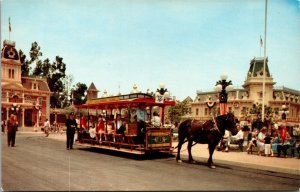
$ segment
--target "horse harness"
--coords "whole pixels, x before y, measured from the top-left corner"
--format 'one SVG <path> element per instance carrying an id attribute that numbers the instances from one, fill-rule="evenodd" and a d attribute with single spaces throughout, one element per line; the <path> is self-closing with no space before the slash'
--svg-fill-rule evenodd
<path id="1" fill-rule="evenodd" d="M 218 126 L 214 117 L 213 115 L 213 121 L 215 125 L 216 126 L 212 129 L 210 130 L 212 131 L 217 130 L 221 135 L 222 133 L 218 127 Z"/>
<path id="2" fill-rule="evenodd" d="M 214 122 L 215 126 L 209 130 L 209 131 L 213 131 L 212 132 L 214 131 L 218 131 L 221 135 L 222 133 L 218 127 L 218 126 L 214 117 L 213 118 L 213 124 Z M 204 123 L 201 127 L 201 131 L 205 131 L 204 126 L 203 127 Z M 191 127 L 194 121 L 194 119 L 192 119 L 191 123 Z"/>

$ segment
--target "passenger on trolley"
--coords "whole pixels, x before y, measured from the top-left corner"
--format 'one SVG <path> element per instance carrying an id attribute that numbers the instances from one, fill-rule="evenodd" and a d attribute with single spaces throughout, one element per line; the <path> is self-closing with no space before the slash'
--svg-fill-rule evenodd
<path id="1" fill-rule="evenodd" d="M 79 128 L 82 128 L 86 130 L 87 130 L 87 117 L 85 115 L 80 119 L 81 123 L 80 121 L 81 127 Z"/>
<path id="2" fill-rule="evenodd" d="M 117 114 L 115 126 L 116 128 L 116 133 L 119 134 L 124 134 L 126 128 L 124 124 L 124 122 L 121 118 L 121 115 L 119 114 Z"/>
<path id="3" fill-rule="evenodd" d="M 151 120 L 151 123 L 154 128 L 160 128 L 162 126 L 160 117 L 159 116 L 158 112 L 154 111 L 153 116 Z"/>
<path id="4" fill-rule="evenodd" d="M 102 115 L 99 115 L 97 123 L 97 131 L 96 129 L 97 133 L 96 136 L 96 140 L 102 142 L 103 137 L 105 133 L 105 126 L 104 121 Z"/>
<path id="5" fill-rule="evenodd" d="M 142 144 L 144 143 L 144 139 L 146 130 L 147 114 L 147 112 L 145 108 L 145 104 L 140 104 L 139 107 L 136 112 L 137 116 L 137 120 L 138 134 L 138 141 L 141 145 Z"/>
<path id="6" fill-rule="evenodd" d="M 108 138 L 105 139 L 107 140 L 113 140 L 113 134 L 115 134 L 114 119 L 114 115 L 110 115 L 110 117 L 107 123 L 107 132 Z"/>

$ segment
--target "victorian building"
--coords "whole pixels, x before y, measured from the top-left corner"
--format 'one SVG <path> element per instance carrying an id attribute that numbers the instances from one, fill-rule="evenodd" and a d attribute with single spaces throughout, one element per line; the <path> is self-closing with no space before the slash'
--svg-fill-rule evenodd
<path id="1" fill-rule="evenodd" d="M 26 77 L 22 77 L 20 57 L 16 49 L 14 41 L 5 40 L 3 44 L 1 55 L 1 70 L 2 68 L 1 84 L 2 97 L 1 104 L 1 114 L 2 120 L 8 120 L 10 113 L 16 113 L 18 118 L 19 126 L 24 129 L 34 126 L 36 124 L 40 126 L 42 125 L 46 118 L 50 118 L 50 95 L 51 93 L 47 83 L 47 80 L 43 78 L 30 76 Z"/>
<path id="2" fill-rule="evenodd" d="M 281 116 L 280 112 L 283 105 L 287 107 L 289 112 L 287 116 L 287 123 L 292 126 L 295 125 L 299 125 L 300 109 L 300 91 L 291 89 L 286 87 L 274 87 L 276 83 L 269 72 L 268 63 L 268 58 L 266 61 L 266 74 L 264 79 L 263 67 L 264 58 L 258 57 L 260 58 L 253 58 L 250 62 L 250 66 L 244 82 L 243 87 L 234 89 L 228 92 L 228 96 L 227 111 L 233 111 L 236 117 L 243 121 L 244 120 L 252 121 L 257 115 L 250 115 L 250 110 L 253 106 L 253 104 L 262 104 L 263 94 L 262 89 L 264 80 L 265 78 L 265 105 L 271 107 L 274 111 L 272 120 L 281 123 Z M 210 119 L 212 110 L 218 113 L 219 109 L 219 92 L 215 91 L 205 92 L 197 91 L 197 94 L 193 102 L 189 102 L 191 109 L 191 113 L 189 116 L 196 119 L 205 120 Z"/>

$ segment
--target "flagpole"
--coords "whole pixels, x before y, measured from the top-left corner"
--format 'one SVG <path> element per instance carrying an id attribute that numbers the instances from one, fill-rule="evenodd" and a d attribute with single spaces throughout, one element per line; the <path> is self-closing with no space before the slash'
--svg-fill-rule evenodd
<path id="1" fill-rule="evenodd" d="M 261 35 L 260 38 L 260 50 L 259 57 L 261 57 L 261 52 L 262 42 Z"/>
<path id="2" fill-rule="evenodd" d="M 265 22 L 264 39 L 264 57 L 263 72 L 264 70 L 263 75 L 263 92 L 262 96 L 263 94 L 262 105 L 262 122 L 264 122 L 265 110 L 265 83 L 266 71 L 265 67 L 266 69 L 266 42 L 267 26 L 267 0 L 265 0 Z"/>
<path id="3" fill-rule="evenodd" d="M 9 31 L 9 41 L 10 39 L 10 35 L 11 29 L 10 16 L 9 19 L 9 29 L 8 27 Z"/>

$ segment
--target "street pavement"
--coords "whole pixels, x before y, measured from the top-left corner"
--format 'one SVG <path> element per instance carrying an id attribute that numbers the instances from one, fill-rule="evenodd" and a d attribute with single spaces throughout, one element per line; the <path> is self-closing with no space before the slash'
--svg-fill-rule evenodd
<path id="1" fill-rule="evenodd" d="M 291 158 L 292 157 L 282 158 L 274 157 L 258 156 L 255 152 L 252 154 L 247 154 L 247 152 L 242 152 L 234 150 L 234 151 L 225 152 L 219 151 L 215 151 L 213 157 L 214 164 L 218 167 L 218 164 L 222 164 L 238 166 L 242 167 L 255 169 L 268 171 L 273 172 L 286 173 L 298 175 L 300 176 L 300 161 L 297 157 Z M 208 146 L 207 144 L 198 144 L 192 147 L 192 153 L 194 160 L 206 163 L 209 157 Z M 51 139 L 62 140 L 66 140 L 65 132 L 61 133 L 54 133 L 50 134 L 48 138 Z M 182 160 L 187 160 L 188 155 L 187 146 L 186 142 L 182 147 L 181 152 L 181 156 Z M 173 142 L 173 146 L 175 147 L 177 146 L 177 142 Z M 176 149 L 172 152 L 176 155 L 177 151 Z M 38 134 L 43 134 L 40 132 L 35 132 Z"/>

